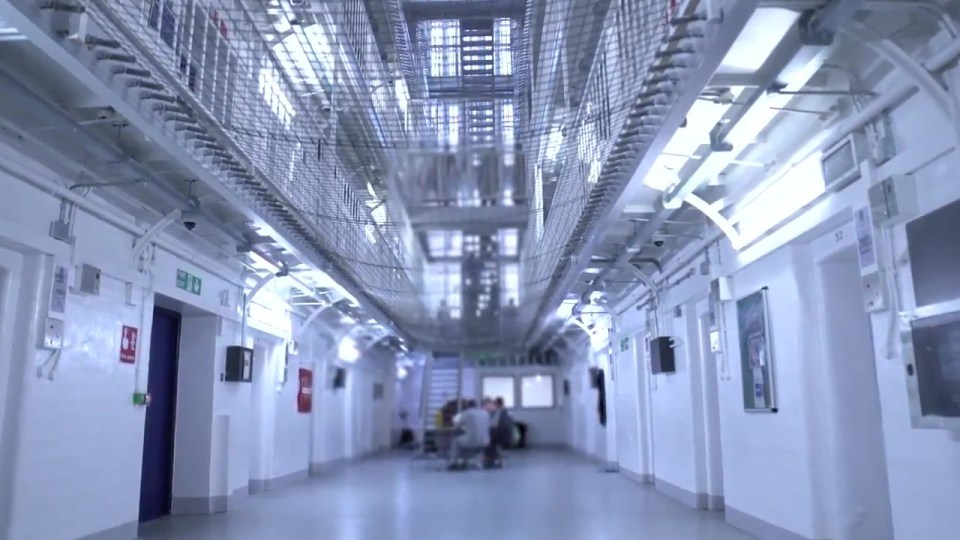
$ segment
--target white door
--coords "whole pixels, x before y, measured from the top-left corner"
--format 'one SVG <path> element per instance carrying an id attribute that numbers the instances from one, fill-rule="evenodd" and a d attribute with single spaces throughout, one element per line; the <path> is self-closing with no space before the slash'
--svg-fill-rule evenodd
<path id="1" fill-rule="evenodd" d="M 640 433 L 641 426 L 639 417 L 640 385 L 637 377 L 638 373 L 634 351 L 636 344 L 632 338 L 625 338 L 627 342 L 619 342 L 615 345 L 618 351 L 615 357 L 616 367 L 616 377 L 617 439 L 619 464 L 621 468 L 638 475 L 644 474 L 642 463 L 642 449 Z"/>
<path id="2" fill-rule="evenodd" d="M 825 390 L 826 406 L 829 417 L 828 437 L 832 442 L 833 492 L 835 499 L 833 506 L 835 529 L 833 537 L 839 540 L 881 540 L 893 538 L 891 509 L 880 401 L 870 320 L 864 310 L 861 293 L 860 272 L 855 248 L 851 248 L 820 262 L 818 270 L 821 292 L 822 341 L 829 371 Z"/>
<path id="3" fill-rule="evenodd" d="M 5 412 L 9 395 L 9 384 L 11 384 L 11 368 L 13 364 L 15 325 L 18 307 L 18 292 L 21 287 L 20 281 L 22 272 L 23 258 L 19 253 L 5 249 L 0 248 L 0 441 L 3 440 L 2 426 L 4 425 Z"/>
<path id="4" fill-rule="evenodd" d="M 718 371 L 716 355 L 711 346 L 711 334 L 713 330 L 709 314 L 701 313 L 699 326 L 700 334 L 700 374 L 703 412 L 702 417 L 703 427 L 706 490 L 709 508 L 715 510 L 722 509 L 724 493 L 723 482 L 723 461 L 722 457 Z"/>
<path id="5" fill-rule="evenodd" d="M 249 471 L 250 484 L 254 491 L 260 491 L 264 485 L 262 482 L 272 478 L 273 448 L 273 427 L 275 414 L 274 407 L 276 379 L 272 355 L 274 354 L 274 344 L 268 340 L 257 338 L 254 345 L 254 370 L 251 388 L 251 402 L 252 417 Z"/>

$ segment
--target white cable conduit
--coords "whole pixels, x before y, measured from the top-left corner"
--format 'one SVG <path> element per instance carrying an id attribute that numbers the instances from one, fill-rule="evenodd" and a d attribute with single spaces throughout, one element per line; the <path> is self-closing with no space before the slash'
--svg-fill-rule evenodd
<path id="1" fill-rule="evenodd" d="M 881 37 L 872 29 L 856 21 L 852 21 L 844 28 L 843 32 L 885 59 L 915 82 L 916 86 L 928 96 L 941 110 L 945 114 L 955 138 L 955 147 L 960 151 L 960 125 L 957 121 L 960 114 L 960 108 L 953 96 L 942 87 L 931 74 L 929 70 L 909 56 L 904 50 L 888 39 Z"/>
<path id="2" fill-rule="evenodd" d="M 911 97 L 919 88 L 916 82 L 904 81 L 904 82 L 870 102 L 860 111 L 841 120 L 824 143 L 822 148 L 828 148 L 853 131 L 861 128 L 884 111 L 902 103 Z M 937 72 L 942 70 L 960 55 L 960 39 L 956 38 L 921 64 L 928 72 Z"/>

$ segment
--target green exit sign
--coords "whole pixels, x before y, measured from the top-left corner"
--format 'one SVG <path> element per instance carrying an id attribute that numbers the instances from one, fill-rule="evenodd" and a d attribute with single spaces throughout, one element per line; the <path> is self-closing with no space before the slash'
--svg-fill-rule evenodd
<path id="1" fill-rule="evenodd" d="M 629 350 L 629 338 L 622 338 L 620 341 L 620 351 L 623 352 Z"/>
<path id="2" fill-rule="evenodd" d="M 202 288 L 202 281 L 200 277 L 191 274 L 183 270 L 177 270 L 176 287 L 196 295 L 200 295 Z"/>

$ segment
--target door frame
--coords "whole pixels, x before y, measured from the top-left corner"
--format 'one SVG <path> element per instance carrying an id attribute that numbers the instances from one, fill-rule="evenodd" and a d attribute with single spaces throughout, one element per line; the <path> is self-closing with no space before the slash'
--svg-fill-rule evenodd
<path id="1" fill-rule="evenodd" d="M 20 295 L 16 293 L 21 290 L 21 278 L 23 273 L 24 259 L 21 253 L 0 246 L 0 441 L 3 441 L 6 434 L 6 413 L 11 395 L 9 388 L 12 382 L 12 369 L 17 350 L 14 345 L 15 341 L 16 327 L 22 315 L 19 311 L 20 303 Z"/>
<path id="2" fill-rule="evenodd" d="M 161 312 L 176 319 L 176 343 L 173 348 L 174 356 L 172 360 L 173 366 L 173 377 L 170 389 L 171 393 L 172 408 L 169 420 L 170 425 L 168 457 L 169 461 L 169 492 L 165 495 L 169 500 L 169 506 L 166 510 L 166 515 L 171 515 L 173 511 L 173 504 L 175 489 L 174 485 L 176 462 L 176 440 L 179 397 L 179 388 L 182 324 L 183 326 L 183 314 L 176 310 L 154 304 L 151 311 L 150 337 L 149 342 L 151 348 L 148 352 L 150 356 L 147 369 L 146 389 L 149 393 L 149 385 L 150 373 L 153 368 L 152 348 L 155 336 L 156 313 Z M 141 443 L 141 453 L 145 447 L 145 437 L 147 417 L 151 409 L 147 408 L 144 415 L 144 437 Z M 141 461 L 141 483 L 139 496 L 142 500 L 142 478 L 144 463 Z"/>
<path id="3" fill-rule="evenodd" d="M 274 462 L 275 429 L 277 397 L 277 372 L 279 367 L 276 362 L 283 361 L 277 356 L 283 354 L 284 341 L 279 337 L 263 332 L 255 331 L 253 341 L 253 347 L 255 351 L 262 349 L 263 353 L 260 357 L 254 352 L 254 371 L 251 386 L 251 422 L 248 484 L 251 494 L 269 490 L 272 481 L 275 477 Z"/>
<path id="4" fill-rule="evenodd" d="M 704 487 L 707 498 L 707 508 L 713 510 L 724 510 L 725 489 L 724 484 L 724 466 L 722 446 L 722 420 L 720 411 L 719 384 L 720 369 L 717 364 L 718 358 L 715 352 L 711 350 L 710 335 L 713 329 L 709 323 L 710 298 L 698 300 L 696 307 L 699 350 L 699 388 L 702 410 L 702 429 L 704 440 Z"/>
<path id="5" fill-rule="evenodd" d="M 857 532 L 846 528 L 851 524 L 843 512 L 862 512 L 862 491 L 852 496 L 844 486 L 861 485 L 855 478 L 851 482 L 848 477 L 855 474 L 848 465 L 868 463 L 870 449 L 874 451 L 873 459 L 882 465 L 859 473 L 881 481 L 882 485 L 868 490 L 875 495 L 885 492 L 886 498 L 875 502 L 872 525 L 881 529 L 870 532 L 871 536 L 880 537 L 894 534 L 889 478 L 883 429 L 882 402 L 877 374 L 875 343 L 870 313 L 861 312 L 867 332 L 865 345 L 869 347 L 869 361 L 859 366 L 870 373 L 846 374 L 847 384 L 857 380 L 859 402 L 864 404 L 864 399 L 876 398 L 872 410 L 868 412 L 866 419 L 876 421 L 873 444 L 860 437 L 850 437 L 851 408 L 838 401 L 844 394 L 844 382 L 837 380 L 844 375 L 835 369 L 844 367 L 851 369 L 851 362 L 840 363 L 831 361 L 837 337 L 831 330 L 831 316 L 834 296 L 828 290 L 829 268 L 847 266 L 859 278 L 860 270 L 855 244 L 845 243 L 815 255 L 813 261 L 817 323 L 815 331 L 819 337 L 818 349 L 823 367 L 820 375 L 824 377 L 826 422 L 824 446 L 829 456 L 826 462 L 827 476 L 831 487 L 824 498 L 828 501 L 826 521 L 833 535 L 846 537 Z M 845 334 L 843 342 L 851 342 Z M 861 517 L 856 520 L 857 525 L 863 521 Z M 853 447 L 847 446 L 850 441 L 854 443 Z M 833 237 L 834 233 L 830 233 L 825 237 Z"/>

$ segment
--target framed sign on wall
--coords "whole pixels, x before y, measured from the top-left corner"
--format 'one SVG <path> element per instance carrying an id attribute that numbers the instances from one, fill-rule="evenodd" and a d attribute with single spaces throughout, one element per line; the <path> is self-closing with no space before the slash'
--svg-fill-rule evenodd
<path id="1" fill-rule="evenodd" d="M 773 353 L 770 338 L 770 331 L 767 306 L 767 287 L 764 288 L 737 301 L 738 328 L 741 362 L 744 408 L 747 412 L 777 412 L 774 374 Z"/>

